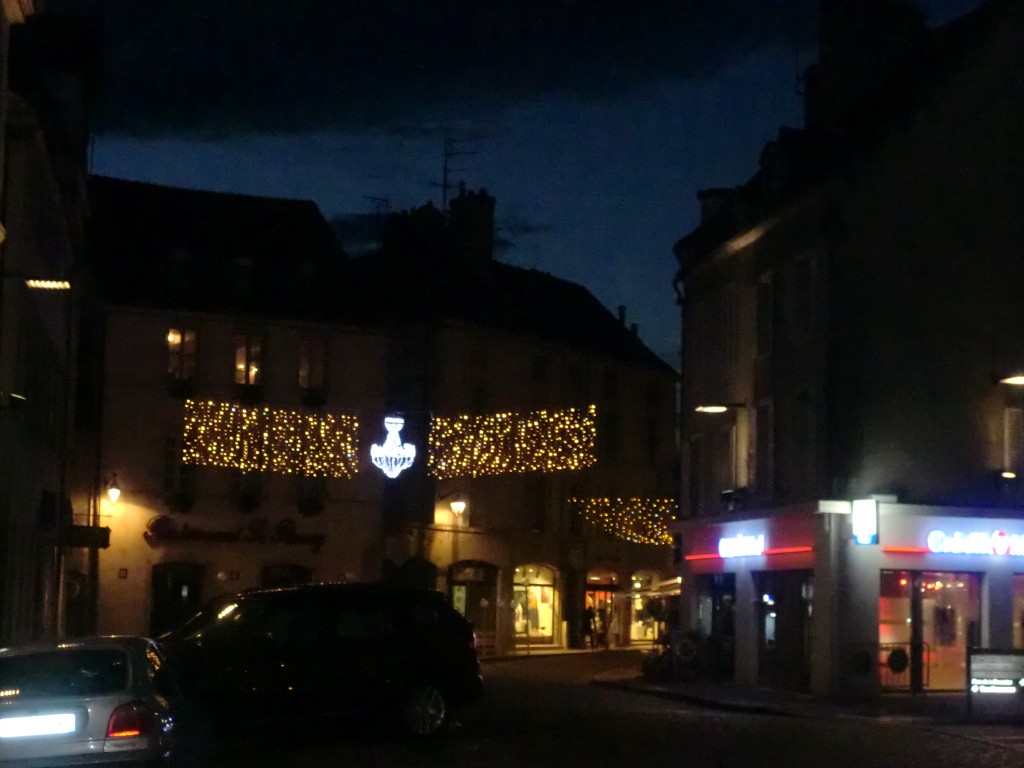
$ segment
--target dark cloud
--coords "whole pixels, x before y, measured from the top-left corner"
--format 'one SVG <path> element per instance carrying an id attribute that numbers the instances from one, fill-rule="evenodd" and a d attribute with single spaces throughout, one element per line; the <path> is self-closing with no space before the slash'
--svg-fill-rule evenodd
<path id="1" fill-rule="evenodd" d="M 771 44 L 792 46 L 808 37 L 810 0 L 410 0 L 291 0 L 285 3 L 256 0 L 103 0 L 106 65 L 96 127 L 103 132 L 154 134 L 185 131 L 211 134 L 322 129 L 415 120 L 418 115 L 459 103 L 489 101 L 500 104 L 557 92 L 599 98 L 657 79 L 702 77 L 742 54 Z M 50 0 L 51 6 L 74 5 L 75 0 Z"/>

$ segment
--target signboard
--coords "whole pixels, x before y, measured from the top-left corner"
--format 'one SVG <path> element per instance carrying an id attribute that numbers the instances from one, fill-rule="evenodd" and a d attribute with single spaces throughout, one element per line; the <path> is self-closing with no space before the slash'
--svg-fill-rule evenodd
<path id="1" fill-rule="evenodd" d="M 1024 651 L 1005 651 L 986 649 L 969 649 L 967 671 L 967 712 L 969 718 L 982 719 L 1024 719 Z"/>
<path id="2" fill-rule="evenodd" d="M 1006 556 L 1024 556 L 1024 535 L 1008 533 L 1002 530 L 988 531 L 955 531 L 931 530 L 927 536 L 927 545 L 930 552 L 954 554 L 972 554 Z"/>
<path id="3" fill-rule="evenodd" d="M 738 534 L 738 535 L 720 538 L 718 544 L 718 555 L 723 558 L 756 556 L 763 555 L 765 548 L 765 534 L 751 535 Z"/>
<path id="4" fill-rule="evenodd" d="M 873 499 L 860 499 L 852 501 L 852 526 L 855 545 L 873 545 L 878 544 L 878 514 L 877 501 Z"/>

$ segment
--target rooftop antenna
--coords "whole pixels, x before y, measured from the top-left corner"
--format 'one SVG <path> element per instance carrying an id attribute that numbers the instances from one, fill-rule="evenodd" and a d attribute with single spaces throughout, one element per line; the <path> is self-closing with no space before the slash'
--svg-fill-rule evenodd
<path id="1" fill-rule="evenodd" d="M 442 181 L 439 184 L 433 181 L 432 186 L 440 186 L 442 191 L 442 203 L 441 208 L 442 212 L 447 212 L 448 204 L 448 192 L 450 188 L 449 175 L 452 170 L 450 162 L 452 157 L 465 156 L 470 156 L 478 154 L 476 151 L 456 151 L 456 145 L 467 142 L 464 140 L 457 140 L 446 136 L 444 140 L 443 147 Z"/>

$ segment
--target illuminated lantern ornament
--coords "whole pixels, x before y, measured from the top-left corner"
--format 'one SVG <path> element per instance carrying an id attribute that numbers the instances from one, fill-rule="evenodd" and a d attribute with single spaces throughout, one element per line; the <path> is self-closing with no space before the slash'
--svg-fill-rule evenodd
<path id="1" fill-rule="evenodd" d="M 389 478 L 396 478 L 403 471 L 411 466 L 415 460 L 416 452 L 415 446 L 410 443 L 402 443 L 399 434 L 404 424 L 404 419 L 400 417 L 385 417 L 384 424 L 387 434 L 383 445 L 372 444 L 370 450 L 372 463 L 376 466 Z"/>

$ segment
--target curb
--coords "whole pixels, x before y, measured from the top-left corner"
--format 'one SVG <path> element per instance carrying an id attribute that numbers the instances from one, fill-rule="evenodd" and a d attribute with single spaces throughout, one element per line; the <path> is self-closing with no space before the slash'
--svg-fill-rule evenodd
<path id="1" fill-rule="evenodd" d="M 805 716 L 767 705 L 747 704 L 740 702 L 728 702 L 701 696 L 663 689 L 639 686 L 626 682 L 612 681 L 593 679 L 590 684 L 600 687 L 642 694 L 658 698 L 683 702 L 714 710 L 730 712 L 773 716 L 777 717 L 800 718 Z"/>

